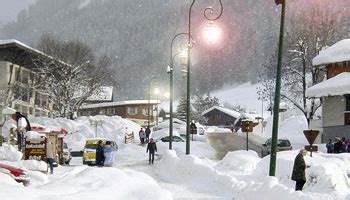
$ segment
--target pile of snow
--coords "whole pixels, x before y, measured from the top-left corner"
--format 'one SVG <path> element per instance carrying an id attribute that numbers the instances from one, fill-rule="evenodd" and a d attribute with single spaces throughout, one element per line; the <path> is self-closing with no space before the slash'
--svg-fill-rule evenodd
<path id="1" fill-rule="evenodd" d="M 0 145 L 0 160 L 13 161 L 18 161 L 22 159 L 23 154 L 12 146 L 13 145 L 10 145 L 3 143 L 1 147 Z"/>
<path id="2" fill-rule="evenodd" d="M 119 147 L 123 147 L 125 132 L 129 133 L 134 132 L 135 140 L 139 141 L 138 140 L 138 131 L 140 130 L 141 126 L 129 120 L 122 118 L 118 116 L 96 116 L 92 117 L 80 117 L 75 120 L 72 120 L 64 118 L 59 118 L 37 117 L 33 117 L 29 119 L 31 123 L 43 125 L 41 126 L 46 127 L 56 127 L 63 128 L 68 131 L 68 135 L 64 139 L 67 143 L 69 147 L 74 151 L 79 151 L 83 149 L 87 138 L 95 138 L 95 126 L 90 124 L 90 119 L 99 120 L 103 121 L 102 125 L 97 126 L 97 137 L 105 138 L 116 142 Z M 4 129 L 5 137 L 9 129 L 14 122 L 9 120 L 5 125 Z M 39 136 L 29 132 L 29 136 Z"/>
<path id="3" fill-rule="evenodd" d="M 29 140 L 35 139 L 39 139 L 43 137 L 47 137 L 46 136 L 45 134 L 41 134 L 35 131 L 29 131 L 25 133 L 25 137 Z"/>
<path id="4" fill-rule="evenodd" d="M 306 169 L 306 177 L 307 181 L 304 187 L 304 192 L 309 193 L 318 193 L 324 196 L 327 196 L 331 194 L 343 196 L 349 192 L 349 180 L 347 174 L 347 170 L 346 163 L 340 159 L 334 157 L 329 154 L 317 153 L 313 153 L 313 157 L 308 156 L 304 156 L 306 164 L 311 167 Z M 294 188 L 295 182 L 291 180 L 291 176 L 295 157 L 298 153 L 298 151 L 286 151 L 284 152 L 278 152 L 277 157 L 276 172 L 276 176 L 278 179 L 278 181 L 287 187 Z M 258 178 L 267 176 L 269 167 L 270 160 L 270 156 L 265 156 L 258 164 L 255 170 L 252 175 Z M 342 154 L 337 156 L 342 157 Z M 337 191 L 337 194 L 334 193 Z"/>
<path id="5" fill-rule="evenodd" d="M 164 156 L 160 162 L 155 165 L 155 171 L 161 179 L 175 184 L 186 183 L 186 186 L 191 188 L 191 191 L 206 191 L 209 197 L 221 199 L 227 199 L 250 200 L 261 199 L 265 200 L 282 198 L 287 200 L 304 199 L 323 199 L 329 198 L 332 196 L 326 194 L 320 195 L 312 192 L 304 193 L 294 191 L 294 184 L 291 188 L 281 183 L 280 177 L 269 177 L 265 175 L 260 175 L 250 174 L 237 176 L 233 176 L 233 174 L 243 174 L 249 172 L 245 169 L 236 167 L 232 167 L 230 172 L 227 171 L 227 167 L 225 171 L 220 171 L 219 169 L 215 169 L 213 165 L 207 163 L 197 157 L 192 155 L 178 156 L 175 151 L 168 151 Z M 250 163 L 252 170 L 259 159 L 253 152 L 245 154 L 249 156 L 243 161 L 247 164 Z M 235 163 L 234 159 L 244 160 L 237 156 L 231 155 L 225 158 L 225 163 Z M 268 172 L 268 167 L 263 170 Z"/>
<path id="6" fill-rule="evenodd" d="M 253 170 L 255 170 L 256 166 L 259 162 L 261 160 L 257 153 L 254 151 L 249 150 L 249 151 L 240 150 L 238 151 L 228 152 L 224 158 L 220 161 L 217 163 L 216 168 L 220 170 L 221 171 L 225 171 L 238 172 L 242 174 L 251 174 Z"/>
<path id="7" fill-rule="evenodd" d="M 149 199 L 162 200 L 173 199 L 171 193 L 161 188 L 152 178 L 145 174 L 131 170 L 122 170 L 115 168 L 102 168 L 78 167 L 77 168 L 67 173 L 61 178 L 40 186 L 38 187 L 28 187 L 24 189 L 23 187 L 10 187 L 9 184 L 3 185 L 0 190 L 0 199 L 23 199 L 23 197 L 31 199 L 69 199 L 73 200 L 88 199 L 104 199 L 108 200 L 117 199 Z M 10 182 L 8 179 L 6 182 Z"/>

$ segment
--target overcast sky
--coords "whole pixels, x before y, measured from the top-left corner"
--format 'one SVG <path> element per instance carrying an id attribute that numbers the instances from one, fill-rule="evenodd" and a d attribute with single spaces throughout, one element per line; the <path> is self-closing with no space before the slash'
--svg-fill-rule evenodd
<path id="1" fill-rule="evenodd" d="M 19 12 L 21 10 L 26 8 L 31 4 L 37 0 L 0 0 L 0 21 L 3 23 L 5 23 L 16 20 L 17 15 Z"/>

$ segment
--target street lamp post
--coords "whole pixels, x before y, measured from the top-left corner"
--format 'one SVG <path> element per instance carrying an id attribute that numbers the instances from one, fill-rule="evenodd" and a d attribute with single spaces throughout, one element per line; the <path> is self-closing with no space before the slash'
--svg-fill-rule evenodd
<path id="1" fill-rule="evenodd" d="M 173 56 L 173 44 L 175 40 L 178 36 L 184 35 L 188 35 L 188 33 L 177 33 L 173 38 L 171 42 L 170 55 L 170 64 L 167 71 L 169 74 L 169 79 L 170 85 L 169 83 L 170 91 L 170 107 L 169 126 L 169 149 L 172 149 L 173 131 L 173 101 L 174 97 L 173 84 L 173 75 L 174 61 L 175 57 L 181 53 L 182 52 L 179 52 Z"/>
<path id="2" fill-rule="evenodd" d="M 158 101 L 159 89 L 157 86 L 154 90 L 154 94 L 156 95 L 156 127 L 158 127 L 158 122 L 159 114 Z"/>
<path id="3" fill-rule="evenodd" d="M 188 34 L 187 53 L 188 53 L 187 60 L 187 87 L 186 108 L 186 115 L 187 113 L 186 120 L 186 154 L 190 154 L 190 127 L 191 119 L 190 121 L 191 116 L 190 109 L 190 86 L 191 88 L 190 79 L 190 74 L 191 54 L 191 26 L 191 18 L 192 8 L 196 0 L 192 0 L 192 2 L 189 9 L 188 28 Z M 220 18 L 223 12 L 223 5 L 221 0 L 218 0 L 220 4 L 220 11 L 218 15 L 213 17 L 209 15 L 214 15 L 214 10 L 212 7 L 208 7 L 204 9 L 204 17 L 211 22 L 212 22 Z"/>
<path id="4" fill-rule="evenodd" d="M 98 135 L 97 132 L 97 128 L 99 125 L 102 126 L 103 122 L 102 120 L 94 119 L 89 119 L 90 125 L 94 125 L 95 127 L 95 137 L 96 139 Z"/>
<path id="5" fill-rule="evenodd" d="M 149 128 L 150 124 L 150 107 L 151 91 L 151 86 L 152 82 L 156 79 L 158 79 L 158 77 L 152 77 L 149 82 L 148 98 L 148 119 L 147 124 Z M 158 100 L 156 103 L 158 104 Z M 152 110 L 152 114 L 153 116 L 153 112 Z"/>
<path id="6" fill-rule="evenodd" d="M 281 83 L 281 74 L 282 62 L 283 44 L 284 30 L 285 14 L 286 4 L 286 0 L 275 0 L 275 1 L 277 5 L 282 4 L 281 13 L 280 29 L 279 42 L 278 55 L 278 59 L 276 75 L 276 81 L 275 92 L 274 101 L 273 120 L 272 135 L 271 154 L 270 159 L 269 176 L 275 176 L 276 166 L 276 155 L 278 134 L 279 118 L 280 95 Z"/>

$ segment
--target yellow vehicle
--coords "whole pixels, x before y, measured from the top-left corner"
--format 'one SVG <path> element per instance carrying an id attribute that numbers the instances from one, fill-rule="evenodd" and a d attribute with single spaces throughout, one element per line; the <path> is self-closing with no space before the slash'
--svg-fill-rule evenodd
<path id="1" fill-rule="evenodd" d="M 103 138 L 94 138 L 92 139 L 87 139 L 87 141 L 86 141 L 83 153 L 83 165 L 95 165 L 96 163 L 96 151 L 97 145 L 99 140 L 102 140 L 103 144 L 104 145 L 107 141 L 107 139 Z M 113 141 L 111 141 L 111 146 L 115 148 L 116 149 L 118 149 L 117 144 Z"/>

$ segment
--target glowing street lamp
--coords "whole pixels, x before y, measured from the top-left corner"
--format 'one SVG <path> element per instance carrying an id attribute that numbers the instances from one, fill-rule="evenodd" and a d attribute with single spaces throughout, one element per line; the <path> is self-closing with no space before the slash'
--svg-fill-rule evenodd
<path id="1" fill-rule="evenodd" d="M 205 41 L 206 41 L 211 44 L 217 43 L 220 37 L 220 32 L 217 26 L 214 25 L 213 21 L 212 21 L 205 27 L 204 31 L 204 35 Z"/>
<path id="2" fill-rule="evenodd" d="M 170 90 L 169 95 L 170 103 L 170 107 L 169 126 L 169 149 L 172 149 L 173 131 L 173 101 L 174 97 L 173 93 L 173 78 L 174 58 L 175 60 L 176 56 L 180 56 L 182 64 L 186 64 L 184 63 L 187 62 L 187 50 L 188 48 L 187 43 L 181 43 L 181 45 L 180 45 L 182 50 L 174 55 L 173 54 L 173 45 L 176 38 L 183 35 L 188 36 L 191 38 L 192 44 L 189 48 L 193 47 L 194 42 L 193 41 L 191 37 L 188 33 L 177 33 L 173 38 L 171 42 L 170 49 L 170 64 L 167 68 L 167 72 L 169 75 L 169 79 L 170 85 L 169 83 Z"/>
<path id="3" fill-rule="evenodd" d="M 191 18 L 192 8 L 196 0 L 192 0 L 192 2 L 189 9 L 188 28 L 188 32 L 187 53 L 188 53 L 187 60 L 187 86 L 186 107 L 186 154 L 190 154 L 190 125 L 191 121 L 190 104 L 190 87 L 191 89 L 190 80 L 190 76 L 191 72 L 190 68 L 191 62 L 191 36 L 190 38 L 191 32 Z M 223 7 L 222 0 L 218 0 L 220 5 L 220 9 L 219 13 L 215 17 L 214 13 L 214 9 L 211 7 L 207 7 L 204 9 L 204 13 L 203 13 L 205 18 L 210 21 L 214 21 L 218 19 L 222 16 L 223 11 Z"/>

